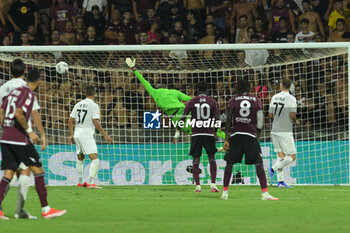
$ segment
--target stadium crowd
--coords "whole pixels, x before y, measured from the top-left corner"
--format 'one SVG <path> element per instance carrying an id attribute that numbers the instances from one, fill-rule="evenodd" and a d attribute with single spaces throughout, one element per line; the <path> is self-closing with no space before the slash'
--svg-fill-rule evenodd
<path id="1" fill-rule="evenodd" d="M 61 0 L 3 0 L 0 4 L 0 35 L 3 45 L 102 45 L 146 44 L 229 43 L 300 42 L 348 41 L 348 5 L 350 1 L 328 0 L 317 1 L 301 0 L 239 0 L 235 1 L 215 0 L 178 0 L 159 1 L 151 0 L 73 0 L 69 1 Z M 225 122 L 226 118 L 225 112 L 227 100 L 233 95 L 236 81 L 239 77 L 250 78 L 253 92 L 262 99 L 266 110 L 270 99 L 278 90 L 279 79 L 287 77 L 294 81 L 293 93 L 298 101 L 299 115 L 305 127 L 321 128 L 346 124 L 348 115 L 347 84 L 347 55 L 338 55 L 313 60 L 296 62 L 286 65 L 290 55 L 279 50 L 272 50 L 265 54 L 250 54 L 246 51 L 235 51 L 228 55 L 224 52 L 208 51 L 194 53 L 189 51 L 173 54 L 171 50 L 160 54 L 134 54 L 140 69 L 150 68 L 152 64 L 157 64 L 157 68 L 165 72 L 148 71 L 142 74 L 156 87 L 176 88 L 191 96 L 195 96 L 195 84 L 200 80 L 204 80 L 211 84 L 211 94 L 218 102 L 221 113 L 221 120 Z M 67 129 L 69 114 L 74 104 L 83 98 L 82 89 L 87 85 L 93 85 L 98 89 L 97 100 L 101 109 L 101 123 L 110 128 L 141 128 L 143 111 L 156 110 L 156 105 L 131 72 L 116 70 L 102 71 L 95 67 L 125 67 L 123 54 L 118 54 L 118 60 L 111 54 L 80 54 L 80 57 L 59 53 L 49 53 L 33 56 L 29 53 L 22 53 L 22 57 L 46 61 L 46 64 L 53 64 L 59 60 L 65 60 L 73 65 L 91 68 L 74 68 L 66 75 L 58 76 L 52 66 L 38 66 L 42 71 L 42 83 L 38 96 L 45 126 L 52 129 Z M 10 80 L 9 62 L 0 60 L 1 82 Z M 272 64 L 263 69 L 253 69 L 252 58 L 262 56 L 263 63 L 256 65 Z M 196 67 L 190 67 L 192 58 L 197 60 Z M 168 72 L 169 68 L 180 72 Z M 208 71 L 209 67 L 217 71 Z M 226 71 L 218 71 L 224 67 Z"/>
<path id="2" fill-rule="evenodd" d="M 83 45 L 168 44 L 186 44 L 193 43 L 206 44 L 223 43 L 306 42 L 337 41 L 349 41 L 350 37 L 349 24 L 349 0 L 221 0 L 88 0 L 2 0 L 0 4 L 0 40 L 3 45 Z"/>

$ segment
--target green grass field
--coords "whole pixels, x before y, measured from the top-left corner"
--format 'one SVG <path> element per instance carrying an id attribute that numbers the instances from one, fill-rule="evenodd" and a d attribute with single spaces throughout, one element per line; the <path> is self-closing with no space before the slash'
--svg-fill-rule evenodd
<path id="1" fill-rule="evenodd" d="M 274 202 L 260 200 L 260 192 L 258 186 L 231 186 L 229 201 L 223 201 L 219 200 L 221 193 L 211 193 L 208 186 L 203 186 L 203 191 L 199 195 L 193 192 L 195 186 L 111 186 L 98 190 L 89 190 L 85 188 L 69 187 L 48 187 L 49 202 L 52 207 L 67 209 L 68 213 L 60 218 L 48 220 L 20 220 L 0 221 L 0 233 L 35 233 L 54 233 L 58 232 L 71 233 L 90 232 L 103 233 L 116 232 L 120 233 L 135 232 L 145 233 L 194 232 L 248 232 L 252 233 L 261 232 L 306 232 L 329 233 L 350 232 L 350 187 L 334 186 L 302 186 L 291 189 L 284 189 L 270 188 L 269 192 L 281 200 Z M 3 204 L 5 215 L 13 217 L 17 193 L 17 188 L 11 188 Z M 40 206 L 35 189 L 31 187 L 26 205 L 26 209 L 35 215 L 40 216 Z"/>

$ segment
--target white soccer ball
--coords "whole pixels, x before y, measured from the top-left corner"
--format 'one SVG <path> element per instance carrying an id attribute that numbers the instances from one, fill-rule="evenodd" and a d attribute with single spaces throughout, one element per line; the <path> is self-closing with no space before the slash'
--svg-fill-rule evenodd
<path id="1" fill-rule="evenodd" d="M 69 66 L 66 62 L 60 61 L 62 62 L 57 63 L 56 68 L 56 72 L 60 74 L 64 74 L 64 73 L 68 72 L 69 68 Z"/>

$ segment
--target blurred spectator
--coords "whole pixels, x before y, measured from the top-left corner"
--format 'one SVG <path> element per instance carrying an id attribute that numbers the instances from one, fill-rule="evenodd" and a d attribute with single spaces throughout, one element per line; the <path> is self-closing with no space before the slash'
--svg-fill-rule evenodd
<path id="1" fill-rule="evenodd" d="M 214 34 L 216 38 L 217 43 L 228 43 L 228 40 L 224 29 L 220 27 L 215 26 L 215 19 L 213 15 L 209 14 L 208 14 L 206 18 L 205 24 L 213 24 L 215 29 Z"/>
<path id="2" fill-rule="evenodd" d="M 205 8 L 205 1 L 203 0 L 184 0 L 183 3 L 185 9 L 190 10 L 200 10 L 204 8 Z M 199 13 L 201 12 L 197 11 L 195 12 Z"/>
<path id="3" fill-rule="evenodd" d="M 13 2 L 11 6 L 7 15 L 7 17 L 12 26 L 16 33 L 15 34 L 14 42 L 15 44 L 19 44 L 18 40 L 20 35 L 19 31 L 26 31 L 30 25 L 34 25 L 35 29 L 37 32 L 39 20 L 38 9 L 38 8 L 36 4 L 30 0 L 21 0 L 19 1 Z"/>
<path id="4" fill-rule="evenodd" d="M 44 13 L 48 15 L 50 14 L 50 12 L 51 7 L 54 7 L 57 0 L 36 0 L 33 2 L 37 3 L 39 11 L 39 15 L 40 14 Z"/>
<path id="5" fill-rule="evenodd" d="M 54 29 L 51 34 L 51 42 L 48 43 L 48 45 L 67 45 L 66 43 L 60 40 L 60 34 L 58 30 L 56 29 Z"/>
<path id="6" fill-rule="evenodd" d="M 100 45 L 102 44 L 101 40 L 98 39 L 96 35 L 96 31 L 94 27 L 95 26 L 89 26 L 87 29 L 87 36 L 85 40 L 80 44 L 85 45 Z"/>
<path id="7" fill-rule="evenodd" d="M 159 0 L 132 0 L 133 6 L 133 14 L 137 22 L 140 22 L 147 17 L 147 10 L 151 8 L 155 9 L 157 12 L 157 10 L 159 6 Z"/>
<path id="8" fill-rule="evenodd" d="M 65 2 L 65 0 L 57 0 L 58 4 L 59 5 L 52 8 L 51 9 L 51 30 L 55 29 L 56 27 L 62 34 L 66 29 L 65 25 L 68 21 L 72 21 L 74 26 L 75 24 L 75 13 L 73 7 Z"/>
<path id="9" fill-rule="evenodd" d="M 47 44 L 49 42 L 50 38 L 50 31 L 51 33 L 50 26 L 51 28 L 50 23 L 51 23 L 49 17 L 47 13 L 44 12 L 40 14 L 40 28 L 41 34 L 40 32 L 40 37 L 42 44 Z"/>
<path id="10" fill-rule="evenodd" d="M 202 37 L 199 41 L 199 44 L 214 44 L 216 43 L 216 39 L 214 33 L 215 29 L 214 24 L 210 23 L 209 22 L 206 26 L 206 36 Z M 204 50 L 203 52 L 205 52 Z"/>
<path id="11" fill-rule="evenodd" d="M 28 31 L 29 43 L 32 45 L 41 45 L 42 43 L 41 44 L 37 36 L 37 33 L 36 33 L 34 25 L 30 25 L 28 28 L 27 33 Z"/>
<path id="12" fill-rule="evenodd" d="M 201 21 L 193 10 L 189 10 L 186 16 L 188 22 L 187 23 L 187 31 L 190 38 L 191 43 L 197 43 L 198 39 L 202 37 L 204 34 L 204 30 L 203 25 Z"/>
<path id="13" fill-rule="evenodd" d="M 1 25 L 5 26 L 6 25 L 6 21 L 4 13 L 2 8 L 0 6 L 0 21 Z"/>
<path id="14" fill-rule="evenodd" d="M 340 18 L 344 20 L 344 22 L 346 21 L 349 16 L 349 12 L 348 10 L 343 8 L 343 1 L 341 0 L 334 0 L 334 11 L 330 14 L 328 22 L 328 24 L 330 35 L 336 27 L 337 21 Z"/>
<path id="15" fill-rule="evenodd" d="M 128 0 L 111 0 L 111 11 L 113 15 L 114 10 L 118 10 L 120 14 L 126 11 L 132 12 L 132 1 Z"/>
<path id="16" fill-rule="evenodd" d="M 289 31 L 286 35 L 286 42 L 289 43 L 295 43 L 295 34 L 293 32 Z"/>
<path id="17" fill-rule="evenodd" d="M 123 31 L 119 31 L 118 34 L 118 45 L 124 45 L 128 44 L 126 42 L 126 33 Z"/>
<path id="18" fill-rule="evenodd" d="M 304 12 L 303 14 L 299 16 L 298 23 L 300 28 L 300 23 L 302 19 L 308 19 L 309 23 L 309 30 L 315 32 L 319 32 L 323 35 L 321 36 L 325 36 L 325 33 L 321 18 L 320 19 L 320 15 L 312 10 L 311 9 L 311 5 L 309 0 L 303 0 L 302 3 L 303 10 Z"/>
<path id="19" fill-rule="evenodd" d="M 29 46 L 31 45 L 29 40 L 29 36 L 28 32 L 22 32 L 21 35 L 21 45 L 24 46 Z"/>
<path id="20" fill-rule="evenodd" d="M 82 17 L 78 17 L 77 16 L 76 21 L 75 31 L 77 39 L 77 44 L 81 44 L 85 39 L 86 31 L 86 26 Z"/>
<path id="21" fill-rule="evenodd" d="M 176 21 L 172 30 L 178 36 L 179 40 L 178 44 L 189 44 L 190 42 L 190 38 L 187 33 L 184 29 L 183 27 L 183 23 L 180 21 Z"/>
<path id="22" fill-rule="evenodd" d="M 184 21 L 183 15 L 182 6 L 179 4 L 174 0 L 168 0 L 163 2 L 162 2 L 159 7 L 157 13 L 157 15 L 160 19 L 160 28 L 162 32 L 163 36 L 167 37 L 167 34 L 171 29 L 174 25 L 175 22 L 180 21 L 183 23 Z"/>
<path id="23" fill-rule="evenodd" d="M 296 0 L 285 0 L 286 6 L 288 8 L 297 13 L 297 15 L 299 15 L 303 12 L 302 11 L 298 6 L 295 1 Z M 279 7 L 277 2 L 279 1 L 277 0 L 272 0 L 271 2 L 272 8 L 277 8 Z"/>
<path id="24" fill-rule="evenodd" d="M 259 36 L 259 43 L 264 43 L 268 42 L 270 38 L 270 34 L 264 29 L 264 27 L 263 23 L 262 18 L 257 18 L 255 21 L 256 34 Z"/>
<path id="25" fill-rule="evenodd" d="M 148 32 L 146 31 L 141 31 L 139 37 L 139 44 L 142 45 L 146 45 L 150 44 L 148 42 Z"/>
<path id="26" fill-rule="evenodd" d="M 152 25 L 151 26 L 150 30 L 148 32 L 148 40 L 147 40 L 149 44 L 160 44 L 160 36 L 158 32 L 159 26 L 158 22 L 154 21 Z"/>
<path id="27" fill-rule="evenodd" d="M 82 7 L 82 15 L 86 21 L 91 15 L 92 13 L 92 7 L 95 5 L 97 5 L 99 9 L 101 9 L 103 17 L 104 16 L 106 16 L 108 12 L 108 5 L 107 0 L 84 0 Z"/>
<path id="28" fill-rule="evenodd" d="M 141 95 L 136 91 L 138 88 L 137 80 L 134 77 L 130 82 L 125 89 L 126 91 L 124 96 L 123 97 L 123 104 L 126 109 L 130 111 L 131 110 L 137 111 L 140 113 L 142 113 L 144 105 L 143 104 L 143 99 Z"/>
<path id="29" fill-rule="evenodd" d="M 3 46 L 8 46 L 12 45 L 10 36 L 6 36 L 2 39 L 1 44 Z"/>
<path id="30" fill-rule="evenodd" d="M 300 21 L 300 26 L 301 30 L 297 35 L 296 33 L 295 42 L 297 43 L 310 42 L 314 42 L 314 35 L 315 33 L 309 30 L 309 20 L 305 18 Z"/>
<path id="31" fill-rule="evenodd" d="M 138 42 L 138 37 L 136 25 L 130 20 L 132 20 L 132 16 L 130 12 L 129 11 L 125 11 L 123 14 L 122 29 L 126 34 L 126 40 L 127 44 L 136 44 L 137 40 Z"/>
<path id="32" fill-rule="evenodd" d="M 100 14 L 100 9 L 98 5 L 93 5 L 91 9 L 92 9 L 91 14 L 87 17 L 86 24 L 87 27 L 92 26 L 95 28 L 96 32 L 96 37 L 100 40 L 101 40 L 104 32 L 106 23 L 106 19 Z"/>
<path id="33" fill-rule="evenodd" d="M 225 17 L 230 3 L 230 1 L 226 0 L 211 0 L 207 1 L 207 12 L 214 16 L 214 25 L 217 27 L 215 28 L 220 28 L 224 30 L 226 29 L 226 21 Z"/>
<path id="34" fill-rule="evenodd" d="M 236 31 L 235 42 L 238 43 L 247 43 L 249 40 L 247 32 L 248 26 L 247 21 L 247 17 L 246 15 L 242 15 L 239 17 L 239 21 L 237 25 Z"/>
<path id="35" fill-rule="evenodd" d="M 233 1 L 233 5 L 232 10 L 230 17 L 230 22 L 231 34 L 233 34 L 235 28 L 238 27 L 242 15 L 245 15 L 247 23 L 247 26 L 253 26 L 254 24 L 254 19 L 259 17 L 256 7 L 251 3 L 246 0 L 238 0 L 238 2 Z"/>
<path id="36" fill-rule="evenodd" d="M 76 45 L 77 43 L 76 39 L 76 35 L 73 29 L 73 25 L 72 21 L 67 21 L 65 27 L 65 32 L 61 34 L 60 38 L 61 40 L 62 41 L 69 45 Z"/>
<path id="37" fill-rule="evenodd" d="M 111 21 L 106 25 L 103 38 L 104 38 L 104 44 L 109 45 L 117 44 L 117 39 L 118 37 L 117 32 L 122 30 L 121 18 L 120 15 L 119 10 L 113 10 L 112 13 Z"/>
<path id="38" fill-rule="evenodd" d="M 345 23 L 344 19 L 340 18 L 339 18 L 336 23 L 336 29 L 333 29 L 331 33 L 330 31 L 330 35 L 328 41 L 331 42 L 341 42 L 350 41 L 350 33 L 345 31 Z"/>
<path id="39" fill-rule="evenodd" d="M 324 42 L 324 37 L 321 35 L 323 34 L 317 33 L 315 37 L 315 42 Z"/>
<path id="40" fill-rule="evenodd" d="M 269 31 L 272 35 L 278 31 L 279 31 L 280 27 L 280 21 L 281 17 L 284 17 L 287 21 L 288 28 L 286 29 L 293 31 L 294 33 L 296 32 L 295 27 L 295 23 L 294 14 L 291 9 L 287 8 L 285 2 L 285 0 L 277 0 L 277 7 L 272 9 L 271 16 L 269 24 Z"/>
<path id="41" fill-rule="evenodd" d="M 272 42 L 277 43 L 286 42 L 287 40 L 287 35 L 290 31 L 288 25 L 288 19 L 283 16 L 279 18 L 279 30 L 272 35 Z M 294 39 L 295 41 L 295 38 Z"/>

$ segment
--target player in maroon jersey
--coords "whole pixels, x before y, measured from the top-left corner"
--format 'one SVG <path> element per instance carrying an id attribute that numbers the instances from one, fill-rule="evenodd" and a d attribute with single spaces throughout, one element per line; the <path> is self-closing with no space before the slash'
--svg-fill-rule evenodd
<path id="1" fill-rule="evenodd" d="M 213 123 L 217 122 L 219 118 L 219 111 L 217 102 L 212 98 L 206 95 L 208 87 L 207 83 L 201 82 L 203 83 L 198 83 L 197 87 L 199 95 L 188 101 L 183 113 L 186 117 L 190 112 L 191 114 L 191 118 L 187 118 L 188 121 L 194 122 L 192 128 L 191 142 L 191 146 L 189 154 L 193 157 L 193 164 L 192 168 L 193 178 L 195 180 L 196 186 L 195 192 L 200 193 L 201 189 L 199 178 L 200 169 L 199 168 L 200 158 L 202 154 L 202 150 L 204 146 L 207 153 L 209 161 L 210 166 L 211 180 L 211 192 L 220 192 L 216 185 L 217 165 L 215 159 L 215 154 L 217 150 L 215 143 L 215 136 L 217 129 L 213 127 Z M 184 117 L 181 119 L 187 123 Z"/>
<path id="2" fill-rule="evenodd" d="M 30 116 L 33 107 L 35 96 L 33 91 L 40 85 L 40 74 L 38 70 L 34 70 L 28 77 L 27 86 L 20 87 L 13 90 L 2 103 L 0 113 L 0 125 L 3 126 L 3 133 L 0 141 L 1 145 L 2 156 L 1 169 L 5 171 L 0 183 L 0 219 L 9 219 L 4 214 L 1 208 L 1 204 L 6 194 L 9 187 L 9 184 L 13 177 L 21 162 L 28 166 L 34 174 L 35 178 L 35 184 L 42 208 L 42 218 L 51 218 L 60 216 L 65 214 L 66 210 L 57 210 L 50 208 L 47 202 L 47 191 L 44 179 L 44 172 L 39 155 L 33 144 L 39 141 L 40 139 L 31 127 Z"/>
<path id="3" fill-rule="evenodd" d="M 258 139 L 262 128 L 263 128 L 263 117 L 261 100 L 253 95 L 249 95 L 250 89 L 250 84 L 248 80 L 244 79 L 240 79 L 237 83 L 236 90 L 236 94 L 228 101 L 227 108 L 226 138 L 224 148 L 227 152 L 224 159 L 227 162 L 224 175 L 224 190 L 221 199 L 226 200 L 228 199 L 228 188 L 232 172 L 233 165 L 236 163 L 241 163 L 244 154 L 245 156 L 245 164 L 255 164 L 256 168 L 256 172 L 259 179 L 262 192 L 262 200 L 279 200 L 271 196 L 267 191 L 267 182 L 266 175 L 264 171 L 261 149 Z"/>

